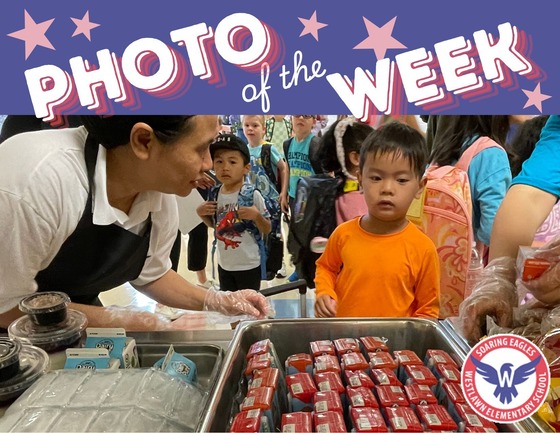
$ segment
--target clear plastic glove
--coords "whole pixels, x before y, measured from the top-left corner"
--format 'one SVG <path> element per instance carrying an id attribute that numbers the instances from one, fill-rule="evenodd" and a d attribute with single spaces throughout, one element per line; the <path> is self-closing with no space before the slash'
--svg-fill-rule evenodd
<path id="1" fill-rule="evenodd" d="M 558 236 L 536 251 L 535 257 L 547 260 L 552 263 L 552 266 L 539 277 L 530 281 L 524 281 L 520 283 L 539 300 L 544 303 L 550 305 L 554 305 L 560 303 L 560 236 Z"/>
<path id="2" fill-rule="evenodd" d="M 511 328 L 513 323 L 513 309 L 518 304 L 515 282 L 516 273 L 515 264 L 515 259 L 507 257 L 501 257 L 491 261 L 483 271 L 478 282 L 471 295 L 462 302 L 459 308 L 459 331 L 471 345 L 475 343 L 485 334 L 484 329 L 486 325 L 486 316 L 494 317 L 497 326 Z"/>
<path id="3" fill-rule="evenodd" d="M 224 291 L 219 291 L 211 288 L 207 290 L 202 311 L 214 311 L 229 316 L 250 316 L 257 319 L 263 319 L 271 316 L 272 309 L 264 296 L 256 291 L 248 289 L 242 290 L 236 292 Z"/>

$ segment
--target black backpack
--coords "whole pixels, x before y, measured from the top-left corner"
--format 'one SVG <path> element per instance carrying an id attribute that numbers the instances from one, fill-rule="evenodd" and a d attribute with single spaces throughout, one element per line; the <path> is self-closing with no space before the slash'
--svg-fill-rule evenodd
<path id="1" fill-rule="evenodd" d="M 293 214 L 290 220 L 288 242 L 288 250 L 292 254 L 298 277 L 306 280 L 308 287 L 315 288 L 314 280 L 316 268 L 315 263 L 321 254 L 311 252 L 310 243 L 314 237 L 321 237 L 328 238 L 336 227 L 336 217 L 335 202 L 341 191 L 343 180 L 339 177 L 322 174 L 313 176 L 300 178 L 297 185 Z"/>

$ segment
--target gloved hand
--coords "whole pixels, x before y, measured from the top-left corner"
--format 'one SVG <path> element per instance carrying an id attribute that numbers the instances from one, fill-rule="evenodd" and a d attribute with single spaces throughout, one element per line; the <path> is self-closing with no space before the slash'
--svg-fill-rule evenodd
<path id="1" fill-rule="evenodd" d="M 524 287 L 534 295 L 537 299 L 546 304 L 553 305 L 560 303 L 560 236 L 557 236 L 535 252 L 535 258 L 539 258 L 547 260 L 552 263 L 552 266 L 539 277 L 533 280 L 520 282 Z"/>
<path id="2" fill-rule="evenodd" d="M 230 316 L 242 316 L 246 315 L 251 316 L 257 319 L 263 319 L 270 316 L 271 308 L 263 295 L 253 290 L 247 289 L 235 292 L 227 291 L 219 291 L 211 288 L 207 290 L 202 311 L 213 311 Z"/>
<path id="3" fill-rule="evenodd" d="M 459 308 L 459 331 L 467 340 L 471 344 L 475 344 L 485 333 L 486 316 L 496 317 L 496 324 L 501 327 L 511 327 L 513 320 L 513 309 L 518 303 L 515 282 L 516 271 L 515 266 L 515 259 L 508 257 L 501 257 L 491 261 L 483 271 L 479 280 L 471 295 L 462 302 Z"/>

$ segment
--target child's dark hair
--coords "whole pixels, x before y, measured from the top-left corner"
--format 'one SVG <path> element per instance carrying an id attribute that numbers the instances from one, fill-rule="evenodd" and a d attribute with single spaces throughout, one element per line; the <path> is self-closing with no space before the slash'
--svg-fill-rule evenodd
<path id="1" fill-rule="evenodd" d="M 428 123 L 427 140 L 429 149 L 431 149 L 430 162 L 440 166 L 455 164 L 462 155 L 463 145 L 476 136 L 483 137 L 488 137 L 504 147 L 509 125 L 509 118 L 505 115 L 440 115 L 431 117 Z"/>
<path id="2" fill-rule="evenodd" d="M 520 173 L 523 162 L 531 156 L 537 142 L 539 141 L 541 132 L 549 117 L 548 115 L 544 115 L 535 117 L 524 122 L 520 125 L 511 143 L 509 150 L 510 164 L 512 175 L 513 178 Z"/>
<path id="3" fill-rule="evenodd" d="M 384 125 L 370 134 L 363 143 L 360 154 L 360 171 L 362 171 L 368 155 L 372 154 L 374 158 L 387 154 L 392 154 L 396 157 L 401 156 L 409 161 L 411 167 L 418 178 L 422 178 L 426 169 L 427 161 L 427 148 L 425 139 L 418 131 L 411 127 L 400 122 L 391 122 Z"/>
<path id="4" fill-rule="evenodd" d="M 349 155 L 353 151 L 359 154 L 362 144 L 366 138 L 373 130 L 371 126 L 357 121 L 351 117 L 335 121 L 322 136 L 318 153 L 318 158 L 321 162 L 323 169 L 327 172 L 333 172 L 337 175 L 348 178 L 349 174 L 347 168 L 350 164 Z"/>

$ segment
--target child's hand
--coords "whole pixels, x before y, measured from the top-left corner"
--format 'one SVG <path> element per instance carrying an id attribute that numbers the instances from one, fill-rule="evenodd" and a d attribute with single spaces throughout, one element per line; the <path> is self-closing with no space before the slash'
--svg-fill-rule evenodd
<path id="1" fill-rule="evenodd" d="M 286 194 L 281 194 L 279 198 L 280 200 L 281 211 L 285 213 L 288 213 L 289 211 L 289 202 L 288 198 Z"/>
<path id="2" fill-rule="evenodd" d="M 196 210 L 198 215 L 201 217 L 209 216 L 213 216 L 216 213 L 217 209 L 217 202 L 215 201 L 207 201 L 198 206 Z"/>
<path id="3" fill-rule="evenodd" d="M 250 207 L 239 207 L 238 212 L 238 216 L 240 219 L 247 220 L 255 221 L 261 214 L 257 207 L 254 205 Z"/>
<path id="4" fill-rule="evenodd" d="M 337 302 L 332 298 L 328 295 L 325 294 L 318 297 L 316 300 L 314 310 L 315 308 L 315 316 L 319 318 L 324 318 L 335 317 L 337 308 Z"/>

